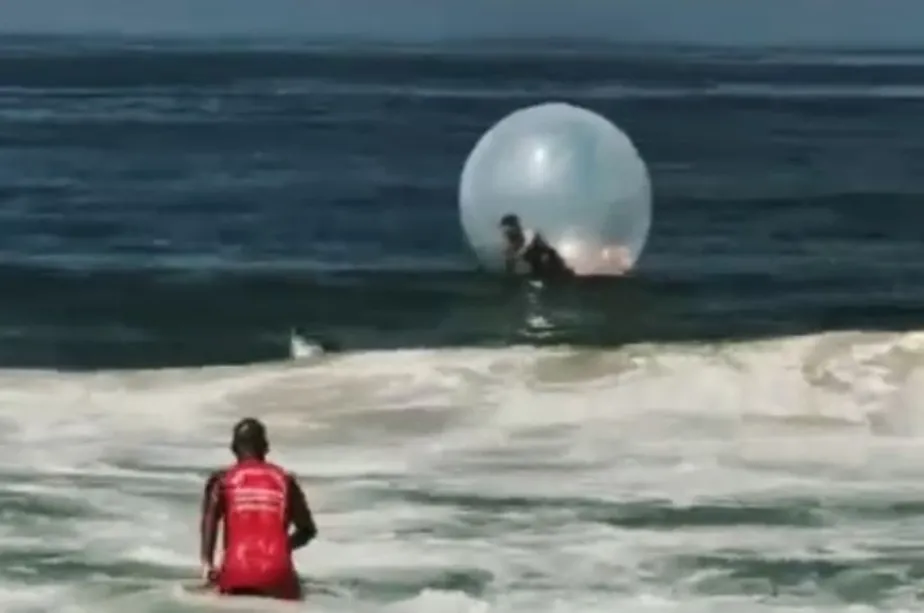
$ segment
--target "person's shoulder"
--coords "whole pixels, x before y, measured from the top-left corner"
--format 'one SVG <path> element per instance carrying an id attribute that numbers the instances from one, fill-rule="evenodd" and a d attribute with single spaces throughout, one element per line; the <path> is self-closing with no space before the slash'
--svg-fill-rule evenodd
<path id="1" fill-rule="evenodd" d="M 272 462 L 266 462 L 266 466 L 278 474 L 284 476 L 287 481 L 293 482 L 297 483 L 297 478 L 295 473 L 280 465 Z"/>
<path id="2" fill-rule="evenodd" d="M 284 470 L 283 472 L 287 486 L 285 486 L 291 501 L 298 501 L 295 503 L 302 506 L 302 501 L 306 501 L 306 495 L 304 489 L 295 473 L 287 470 Z"/>
<path id="3" fill-rule="evenodd" d="M 226 468 L 212 470 L 208 475 L 206 481 L 209 485 L 220 483 L 222 482 L 227 472 Z"/>
<path id="4" fill-rule="evenodd" d="M 302 487 L 299 479 L 295 472 L 285 469 L 281 467 L 278 467 L 284 476 L 289 488 L 291 492 L 304 492 Z"/>
<path id="5" fill-rule="evenodd" d="M 296 487 L 300 486 L 299 485 L 299 480 L 297 474 L 292 471 L 287 470 L 283 469 L 283 473 L 284 473 L 287 480 Z"/>
<path id="6" fill-rule="evenodd" d="M 205 490 L 206 495 L 213 495 L 223 489 L 226 471 L 226 469 L 218 469 L 210 472 L 205 481 L 204 492 Z"/>

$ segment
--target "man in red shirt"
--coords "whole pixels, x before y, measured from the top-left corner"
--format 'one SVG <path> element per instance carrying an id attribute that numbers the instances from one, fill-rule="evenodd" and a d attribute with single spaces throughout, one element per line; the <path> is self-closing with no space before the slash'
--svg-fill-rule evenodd
<path id="1" fill-rule="evenodd" d="M 235 464 L 210 476 L 205 486 L 200 527 L 200 551 L 204 580 L 220 594 L 258 596 L 298 601 L 302 596 L 301 585 L 290 553 L 308 543 L 317 535 L 317 529 L 303 492 L 293 475 L 266 460 L 269 447 L 265 426 L 257 419 L 247 418 L 237 423 L 233 430 L 231 449 L 236 458 Z M 219 526 L 224 523 L 222 565 L 215 570 L 213 562 Z M 294 531 L 289 535 L 289 526 L 294 526 Z"/>

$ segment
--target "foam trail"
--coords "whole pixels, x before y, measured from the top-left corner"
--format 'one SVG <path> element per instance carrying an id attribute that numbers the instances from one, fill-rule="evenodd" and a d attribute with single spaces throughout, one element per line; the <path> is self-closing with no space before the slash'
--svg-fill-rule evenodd
<path id="1" fill-rule="evenodd" d="M 324 354 L 324 349 L 322 345 L 318 343 L 313 343 L 305 339 L 292 330 L 289 336 L 289 355 L 292 360 L 303 360 L 318 357 Z"/>

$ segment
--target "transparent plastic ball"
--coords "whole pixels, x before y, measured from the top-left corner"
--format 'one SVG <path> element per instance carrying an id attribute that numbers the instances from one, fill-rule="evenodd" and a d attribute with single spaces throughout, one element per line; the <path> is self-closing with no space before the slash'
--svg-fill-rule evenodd
<path id="1" fill-rule="evenodd" d="M 515 111 L 498 122 L 481 137 L 465 162 L 459 186 L 459 200 L 461 223 L 467 240 L 483 267 L 491 271 L 503 270 L 506 243 L 499 223 L 505 215 L 516 215 L 525 230 L 539 234 L 556 249 L 575 274 L 622 275 L 634 266 L 645 247 L 651 223 L 651 185 L 647 167 L 629 137 L 608 120 L 593 112 L 566 103 L 548 103 Z"/>

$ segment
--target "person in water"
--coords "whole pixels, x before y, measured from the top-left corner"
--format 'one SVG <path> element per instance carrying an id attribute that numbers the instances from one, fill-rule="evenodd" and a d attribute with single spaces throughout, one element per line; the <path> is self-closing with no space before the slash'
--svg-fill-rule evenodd
<path id="1" fill-rule="evenodd" d="M 501 219 L 500 226 L 506 244 L 505 249 L 505 268 L 509 275 L 516 272 L 519 262 L 525 263 L 530 275 L 542 279 L 552 278 L 571 277 L 574 273 L 565 262 L 561 256 L 539 233 L 523 229 L 519 217 L 513 214 L 506 214 Z"/>
<path id="2" fill-rule="evenodd" d="M 294 476 L 266 460 L 270 447 L 265 426 L 258 419 L 246 418 L 234 425 L 230 448 L 237 461 L 228 468 L 214 472 L 205 484 L 200 527 L 200 549 L 203 579 L 220 594 L 259 596 L 296 601 L 302 597 L 301 585 L 291 555 L 293 551 L 309 543 L 317 534 L 317 528 L 303 492 Z M 219 568 L 214 568 L 213 561 L 219 527 L 223 523 L 223 559 Z"/>

